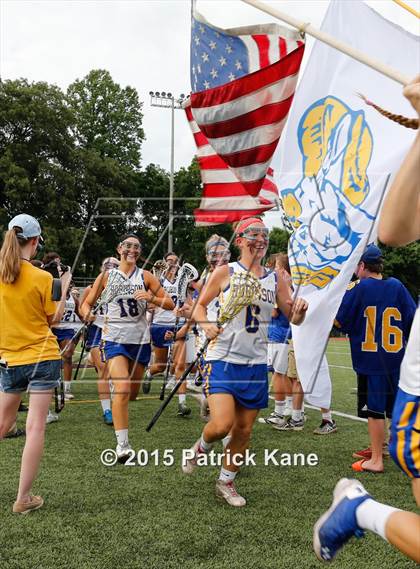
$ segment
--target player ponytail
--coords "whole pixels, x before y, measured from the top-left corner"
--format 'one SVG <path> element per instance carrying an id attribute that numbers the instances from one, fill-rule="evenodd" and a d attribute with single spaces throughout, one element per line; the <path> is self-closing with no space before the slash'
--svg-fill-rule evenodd
<path id="1" fill-rule="evenodd" d="M 17 236 L 17 232 L 21 231 L 21 229 L 17 227 L 13 228 L 13 229 L 6 231 L 0 253 L 0 281 L 6 284 L 13 284 L 19 276 L 21 268 L 21 249 L 20 242 Z"/>
<path id="2" fill-rule="evenodd" d="M 416 118 L 411 119 L 398 114 L 391 113 L 369 100 L 363 95 L 359 93 L 359 95 L 364 101 L 368 106 L 371 106 L 381 114 L 387 118 L 407 128 L 410 128 L 416 130 L 419 128 L 419 120 Z"/>

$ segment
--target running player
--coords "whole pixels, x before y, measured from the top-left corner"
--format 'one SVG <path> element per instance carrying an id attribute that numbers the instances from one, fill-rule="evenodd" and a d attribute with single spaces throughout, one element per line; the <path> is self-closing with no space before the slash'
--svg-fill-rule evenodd
<path id="1" fill-rule="evenodd" d="M 97 387 L 103 415 L 104 422 L 108 425 L 113 425 L 110 389 L 109 375 L 106 364 L 102 359 L 100 349 L 104 319 L 106 312 L 106 305 L 101 305 L 95 316 L 95 320 L 89 324 L 87 331 L 87 337 L 85 341 L 86 350 L 90 353 L 90 357 L 98 375 Z M 103 260 L 101 267 L 101 272 L 103 273 L 119 267 L 119 260 L 114 257 L 109 257 Z M 87 286 L 80 301 L 82 305 L 92 287 Z"/>
<path id="2" fill-rule="evenodd" d="M 159 308 L 155 308 L 151 310 L 151 324 L 150 328 L 153 351 L 153 363 L 146 372 L 142 388 L 144 393 L 149 393 L 151 386 L 151 382 L 154 375 L 165 371 L 168 359 L 168 351 L 173 339 L 173 335 L 177 318 L 176 313 L 172 310 L 167 310 Z M 179 257 L 174 253 L 169 251 L 164 258 L 167 264 L 167 268 L 162 276 L 160 280 L 163 288 L 167 294 L 171 297 L 176 307 L 178 296 L 178 288 L 177 275 L 179 268 Z M 169 381 L 167 387 L 173 386 L 173 382 Z M 170 375 L 173 370 L 169 370 Z"/>
<path id="3" fill-rule="evenodd" d="M 139 237 L 130 233 L 121 237 L 117 250 L 120 260 L 120 266 L 111 270 L 108 274 L 99 274 L 82 307 L 82 312 L 85 319 L 93 319 L 90 313 L 96 301 L 106 286 L 109 276 L 116 271 L 126 280 L 121 284 L 114 299 L 108 303 L 102 338 L 102 348 L 104 356 L 114 388 L 113 403 L 113 420 L 117 443 L 116 453 L 119 461 L 124 462 L 130 456 L 131 448 L 128 437 L 128 401 L 136 399 L 145 368 L 149 362 L 151 353 L 149 328 L 146 317 L 146 307 L 148 303 L 171 311 L 175 307 L 172 299 L 166 294 L 158 280 L 149 272 L 137 267 L 137 262 L 141 253 L 141 245 Z"/>
<path id="4" fill-rule="evenodd" d="M 72 285 L 68 293 L 63 316 L 60 322 L 53 327 L 52 330 L 56 337 L 62 354 L 62 362 L 64 381 L 65 400 L 71 400 L 75 398 L 71 391 L 71 385 L 73 365 L 73 357 L 75 349 L 79 339 L 77 333 L 81 326 L 79 308 L 79 291 Z M 59 263 L 58 268 L 59 275 L 61 276 L 62 272 Z"/>
<path id="5" fill-rule="evenodd" d="M 260 409 L 268 406 L 267 350 L 267 328 L 276 302 L 283 312 L 290 315 L 290 320 L 295 324 L 300 324 L 304 319 L 307 308 L 306 301 L 299 299 L 292 301 L 288 287 L 284 281 L 278 280 L 275 272 L 267 272 L 261 263 L 266 253 L 268 245 L 268 229 L 259 218 L 251 218 L 238 223 L 235 230 L 236 238 L 235 243 L 240 252 L 240 261 L 216 269 L 212 274 L 195 308 L 194 319 L 200 323 L 208 338 L 214 340 L 206 352 L 205 386 L 210 406 L 210 420 L 206 425 L 200 438 L 191 450 L 193 457 L 182 465 L 184 473 L 190 474 L 197 465 L 197 456 L 211 450 L 213 443 L 231 433 L 231 440 L 227 446 L 222 469 L 216 485 L 216 495 L 232 506 L 240 507 L 246 505 L 246 500 L 235 491 L 234 480 L 239 468 L 236 464 L 248 445 L 253 425 Z M 250 272 L 261 281 L 262 289 L 261 299 L 243 309 L 222 330 L 207 318 L 207 305 L 220 295 L 221 301 L 229 288 L 230 276 L 235 272 Z"/>

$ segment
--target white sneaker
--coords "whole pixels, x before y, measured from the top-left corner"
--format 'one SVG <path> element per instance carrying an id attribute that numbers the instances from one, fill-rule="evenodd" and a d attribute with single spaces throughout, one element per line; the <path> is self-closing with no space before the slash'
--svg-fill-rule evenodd
<path id="1" fill-rule="evenodd" d="M 173 376 L 169 376 L 168 381 L 166 385 L 166 389 L 170 391 L 173 389 L 176 384 L 176 380 L 175 376 L 171 375 Z"/>
<path id="2" fill-rule="evenodd" d="M 132 448 L 131 446 L 128 442 L 122 445 L 118 444 L 116 448 L 117 459 L 119 463 L 123 463 L 124 464 L 132 455 Z"/>
<path id="3" fill-rule="evenodd" d="M 268 424 L 274 427 L 279 427 L 284 425 L 287 421 L 284 416 L 279 414 L 275 412 L 272 412 L 269 416 L 264 418 L 262 417 L 257 420 L 261 423 L 263 423 Z"/>
<path id="4" fill-rule="evenodd" d="M 197 466 L 197 453 L 201 439 L 198 439 L 191 449 L 194 453 L 194 454 L 193 458 L 189 459 L 182 463 L 181 467 L 184 474 L 192 474 L 195 469 Z"/>
<path id="5" fill-rule="evenodd" d="M 58 414 L 56 414 L 49 410 L 46 419 L 46 424 L 50 424 L 51 423 L 56 422 L 60 419 L 59 418 Z"/>
<path id="6" fill-rule="evenodd" d="M 224 500 L 230 505 L 236 507 L 242 507 L 246 505 L 246 499 L 238 494 L 233 481 L 225 482 L 218 480 L 216 483 L 216 496 L 220 499 Z"/>
<path id="7" fill-rule="evenodd" d="M 188 379 L 187 382 L 186 387 L 187 385 L 187 390 L 189 390 L 197 393 L 201 393 L 202 391 L 202 387 L 195 384 L 194 378 L 190 379 Z"/>
<path id="8" fill-rule="evenodd" d="M 74 399 L 74 395 L 70 392 L 65 392 L 64 397 L 66 401 L 69 401 Z"/>

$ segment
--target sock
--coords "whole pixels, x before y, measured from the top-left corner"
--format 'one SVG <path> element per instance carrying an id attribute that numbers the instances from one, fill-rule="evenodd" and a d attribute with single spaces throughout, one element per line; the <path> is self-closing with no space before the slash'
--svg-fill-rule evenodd
<path id="1" fill-rule="evenodd" d="M 300 421 L 302 418 L 302 412 L 301 410 L 297 410 L 293 409 L 292 412 L 292 420 L 295 421 Z"/>
<path id="2" fill-rule="evenodd" d="M 101 404 L 103 412 L 104 412 L 111 409 L 111 403 L 110 399 L 102 399 L 101 402 Z"/>
<path id="3" fill-rule="evenodd" d="M 179 394 L 179 404 L 185 404 L 186 402 L 186 394 Z"/>
<path id="4" fill-rule="evenodd" d="M 116 439 L 117 437 L 117 443 L 122 446 L 124 446 L 128 444 L 128 429 L 123 429 L 121 430 L 115 431 Z"/>
<path id="5" fill-rule="evenodd" d="M 231 438 L 231 435 L 227 434 L 222 440 L 223 447 L 226 448 L 230 442 Z"/>
<path id="6" fill-rule="evenodd" d="M 286 407 L 292 408 L 292 403 L 293 397 L 291 396 L 286 396 L 285 403 L 286 403 Z"/>
<path id="7" fill-rule="evenodd" d="M 64 387 L 65 393 L 70 393 L 71 391 L 71 381 L 64 381 Z"/>
<path id="8" fill-rule="evenodd" d="M 204 453 L 208 453 L 212 448 L 212 443 L 209 443 L 205 441 L 203 434 L 201 436 L 199 447 L 199 451 Z"/>
<path id="9" fill-rule="evenodd" d="M 225 483 L 232 482 L 233 482 L 237 473 L 236 472 L 232 472 L 222 467 L 220 472 L 219 479 L 220 480 Z"/>
<path id="10" fill-rule="evenodd" d="M 286 401 L 285 400 L 283 401 L 279 400 L 278 402 L 276 399 L 275 404 L 275 413 L 276 413 L 283 416 L 284 414 L 285 409 L 286 405 Z"/>
<path id="11" fill-rule="evenodd" d="M 325 413 L 322 413 L 322 419 L 323 421 L 327 421 L 331 423 L 333 421 L 332 416 L 332 415 L 331 411 L 329 411 Z"/>
<path id="12" fill-rule="evenodd" d="M 378 502 L 372 499 L 368 499 L 358 506 L 356 510 L 356 519 L 359 526 L 363 529 L 367 529 L 372 531 L 387 541 L 385 530 L 387 522 L 391 514 L 397 511 L 402 511 L 398 509 Z"/>

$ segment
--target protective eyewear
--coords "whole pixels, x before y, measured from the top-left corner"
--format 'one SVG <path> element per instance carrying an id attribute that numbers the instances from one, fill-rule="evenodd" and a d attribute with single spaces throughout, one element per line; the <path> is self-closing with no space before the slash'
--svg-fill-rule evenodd
<path id="1" fill-rule="evenodd" d="M 127 242 L 126 241 L 121 243 L 121 246 L 128 250 L 132 249 L 136 251 L 140 251 L 141 250 L 141 246 L 139 243 Z"/>
<path id="2" fill-rule="evenodd" d="M 216 262 L 222 260 L 224 260 L 229 261 L 231 254 L 229 250 L 219 251 L 212 250 L 210 249 L 207 255 L 209 262 Z"/>
<path id="3" fill-rule="evenodd" d="M 239 234 L 239 237 L 243 237 L 247 239 L 248 240 L 253 241 L 257 240 L 259 236 L 262 236 L 264 240 L 268 242 L 269 238 L 269 229 L 265 227 L 249 227 L 245 229 L 245 231 Z"/>

